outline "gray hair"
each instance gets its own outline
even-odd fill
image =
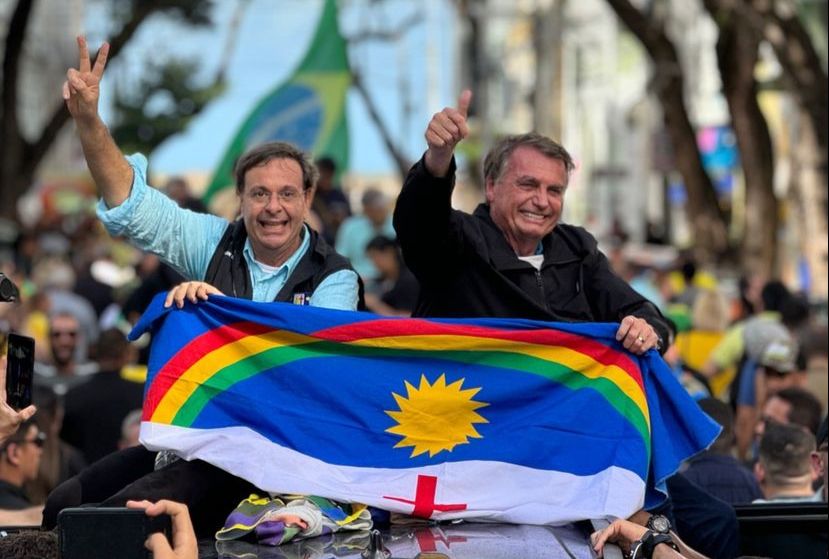
[[[535,149],[547,157],[560,161],[564,164],[568,177],[575,167],[572,158],[565,148],[550,138],[534,132],[517,135],[509,135],[502,138],[493,146],[487,154],[484,161],[484,180],[497,182],[504,170],[508,159],[517,148],[526,146]]]

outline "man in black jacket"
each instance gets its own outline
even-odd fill
[[[455,171],[454,148],[468,133],[466,115],[472,92],[466,91],[460,96],[458,108],[447,108],[433,116],[425,133],[428,149],[422,159],[409,172],[395,208],[394,224],[406,262],[420,282],[421,291],[413,316],[448,317],[504,317],[573,322],[621,322],[616,337],[629,350],[639,355],[652,348],[664,349],[669,333],[667,324],[657,308],[614,274],[592,235],[582,228],[559,223],[570,173],[575,165],[565,149],[550,139],[535,133],[504,137],[485,158],[486,203],[479,205],[472,215],[450,208]]]

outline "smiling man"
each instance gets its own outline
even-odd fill
[[[240,158],[235,167],[236,188],[240,203],[241,219],[231,223],[216,216],[183,210],[173,201],[147,184],[147,160],[141,155],[123,156],[98,113],[99,88],[109,47],[104,43],[93,67],[84,37],[78,39],[80,54],[79,68],[68,71],[63,97],[75,122],[88,166],[101,194],[98,215],[111,234],[125,237],[139,248],[156,254],[192,282],[178,288],[177,302],[181,304],[185,296],[193,301],[217,292],[260,301],[280,301],[351,310],[357,308],[359,295],[358,278],[346,259],[337,254],[304,221],[312,199],[318,173],[304,153],[287,143],[273,142],[255,147]]]
[[[109,45],[103,44],[93,67],[84,37],[79,37],[80,67],[68,70],[63,95],[77,128],[87,163],[101,195],[97,213],[111,234],[126,237],[135,247],[154,253],[190,280],[168,293],[167,305],[183,306],[185,299],[195,302],[212,294],[223,294],[265,302],[276,301],[356,311],[361,296],[359,278],[345,258],[335,252],[306,222],[318,173],[304,153],[288,143],[272,142],[255,147],[240,157],[235,166],[236,191],[239,198],[241,219],[231,223],[217,216],[196,213],[180,208],[178,204],[147,184],[147,160],[141,155],[124,157],[98,114],[99,87],[107,57]],[[257,489],[253,485],[205,462],[177,460],[167,452],[156,462],[154,454],[141,446],[124,449],[106,456],[51,492],[44,511],[44,525],[52,529],[62,508],[100,502],[105,506],[123,506],[127,500],[169,499],[185,503],[193,509],[193,521],[199,533],[212,533],[239,501]]]
[[[472,92],[462,92],[457,108],[447,108],[433,116],[425,133],[428,147],[423,159],[410,170],[395,208],[394,223],[407,265],[420,281],[421,291],[413,316],[446,317],[499,317],[571,322],[620,322],[616,338],[629,350],[639,355],[652,348],[664,349],[670,331],[658,309],[612,272],[605,256],[598,250],[595,238],[582,228],[560,223],[567,186],[575,163],[564,148],[549,138],[533,133],[502,138],[486,156],[484,166],[486,201],[471,215],[450,208],[455,176],[454,147],[468,135],[467,114]]]

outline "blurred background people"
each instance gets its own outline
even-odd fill
[[[114,328],[105,331],[101,336],[98,357],[99,372],[91,376],[87,382],[68,391],[65,397],[65,414],[60,434],[61,438],[79,449],[90,464],[118,449],[122,433],[122,422],[129,413],[142,406],[144,385],[125,378],[122,373],[127,365],[135,363],[137,356],[136,348],[130,344],[120,330]]]
[[[340,185],[335,184],[335,178],[337,169],[335,161],[329,157],[324,156],[316,159],[315,164],[319,174],[312,207],[313,212],[317,215],[321,223],[321,233],[329,244],[334,245],[341,225],[351,214],[350,204]]]
[[[735,439],[733,425],[733,412],[727,404],[711,397],[698,401],[701,408],[723,428],[720,435],[710,448],[687,462],[686,469],[683,473],[688,480],[696,484],[711,495],[730,504],[747,504],[763,496],[759,486],[751,471],[734,458],[734,447]]]
[[[30,419],[23,423],[16,434],[6,440],[0,447],[0,510],[20,510],[32,507],[33,503],[25,491],[24,484],[29,481],[34,480],[37,476],[41,458],[43,445],[46,439],[45,433],[41,432],[34,420]]]
[[[419,283],[403,261],[399,247],[394,240],[384,236],[377,236],[370,241],[366,248],[366,252],[379,274],[374,285],[367,289],[366,298],[366,305],[369,311],[386,316],[410,316],[415,307],[419,290]]]
[[[800,426],[769,423],[760,442],[759,455],[754,471],[764,495],[763,499],[754,500],[755,503],[784,503],[813,502],[821,500],[821,495],[815,493],[812,484],[818,477],[812,457],[815,452],[815,436]]]
[[[361,197],[362,213],[348,218],[343,222],[338,231],[336,239],[336,251],[349,259],[354,268],[368,286],[373,284],[379,278],[379,272],[366,252],[367,244],[378,235],[382,235],[392,239],[397,238],[391,220],[390,201],[382,192],[375,188],[367,188]]]

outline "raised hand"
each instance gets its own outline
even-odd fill
[[[468,136],[469,132],[467,121],[468,110],[471,102],[472,94],[471,90],[464,90],[459,96],[457,108],[447,107],[433,116],[425,133],[428,149],[426,153],[425,162],[428,171],[435,176],[445,176],[450,166],[455,147],[459,142]]]
[[[33,416],[36,410],[35,406],[31,405],[24,409],[19,411],[15,410],[8,405],[6,401],[6,356],[0,357],[0,444],[11,436],[15,434],[20,424]]]
[[[88,47],[84,36],[78,36],[77,40],[79,51],[79,69],[70,68],[67,72],[67,80],[63,86],[63,96],[70,114],[77,120],[98,119],[98,102],[100,94],[100,83],[107,61],[109,50],[109,44],[104,42],[99,50],[94,66],[91,63]]]

